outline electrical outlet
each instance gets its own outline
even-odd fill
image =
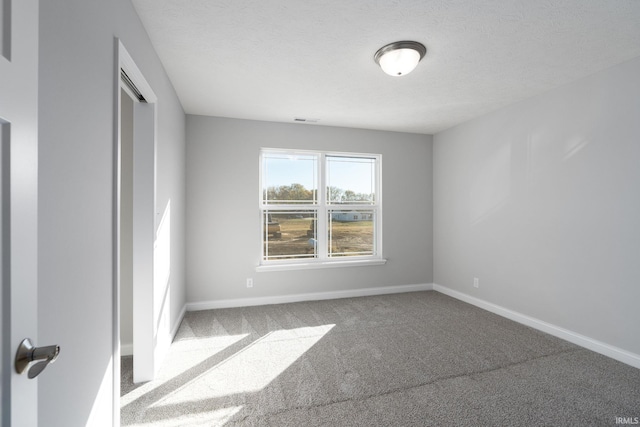
[[[253,286],[253,279],[251,278],[247,278],[246,280],[246,284],[247,288],[252,288]]]
[[[479,278],[474,278],[473,280],[473,284],[474,288],[479,288]]]

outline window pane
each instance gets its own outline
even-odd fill
[[[317,200],[317,175],[318,159],[317,155],[292,155],[284,153],[265,153],[263,157],[262,195],[264,204],[287,204],[291,203],[302,204],[315,204]]]
[[[376,160],[372,158],[344,157],[333,156],[326,156],[327,170],[327,199],[329,203],[334,204],[346,203],[351,204],[371,204],[375,202],[375,178]]]
[[[375,228],[375,210],[329,210],[328,216],[329,228],[328,226],[329,257],[350,256],[362,256],[375,254],[374,236]]]
[[[263,252],[265,260],[291,259],[294,258],[317,258],[316,222],[318,213],[314,210],[298,210],[292,211],[270,210],[265,210],[263,214],[264,230]]]

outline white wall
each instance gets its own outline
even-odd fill
[[[177,97],[129,0],[96,1],[70,0],[62,2],[43,1],[40,6],[40,57],[39,132],[40,136],[39,207],[39,344],[60,344],[60,358],[39,377],[39,424],[50,426],[111,425],[113,410],[112,370],[113,246],[114,142],[116,117],[115,36],[121,39],[158,97],[157,207],[160,213],[171,200],[171,322],[176,321],[185,302],[184,275],[184,172],[185,116]]]
[[[432,145],[431,136],[295,124],[283,124],[188,115],[187,120],[187,302],[203,302],[245,298],[254,298],[388,286],[431,283],[432,279],[432,203],[430,166]],[[383,205],[383,254],[388,260],[387,265],[332,269],[257,273],[255,269],[260,259],[260,219],[258,207],[258,157],[260,147],[308,149],[376,153],[382,154]],[[247,290],[245,281],[251,276],[254,280],[254,287]]]
[[[541,320],[636,354],[640,354],[640,311],[637,306],[640,299],[640,188],[640,59],[637,59],[435,135],[434,140],[434,247],[435,283]],[[474,289],[472,285],[473,276],[480,278],[480,288]]]

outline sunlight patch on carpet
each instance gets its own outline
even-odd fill
[[[161,421],[162,427],[183,427],[186,425],[193,427],[199,427],[222,426],[232,418],[236,414],[242,410],[243,406],[234,406],[211,411],[195,413],[196,414],[191,413],[174,417],[166,418]],[[151,422],[139,423],[130,425],[130,427],[137,427],[154,426],[158,425],[158,421],[149,421]]]
[[[153,405],[157,408],[189,402],[203,402],[209,399],[215,399],[223,397],[261,391],[281,374],[326,335],[336,325],[331,324],[314,327],[307,327],[294,329],[273,331],[258,339],[233,355],[195,378]]]
[[[230,335],[199,338],[184,339],[173,343],[171,351],[165,360],[155,380],[145,383],[120,398],[121,408],[129,404],[149,392],[159,387],[200,364],[238,342],[246,338],[249,334],[239,334],[237,335]],[[175,358],[177,363],[173,363]]]

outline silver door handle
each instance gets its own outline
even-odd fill
[[[21,343],[16,354],[15,363],[16,371],[21,375],[32,362],[37,362],[28,370],[28,378],[32,379],[39,375],[46,367],[49,363],[53,363],[57,358],[61,348],[57,345],[53,345],[42,347],[34,347],[30,339],[26,338]]]

